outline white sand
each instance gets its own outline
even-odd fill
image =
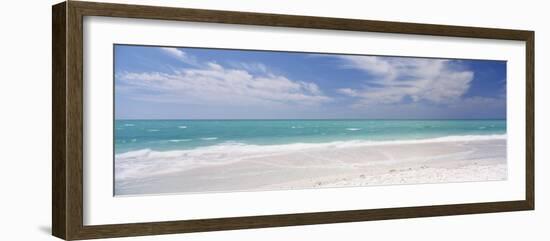
[[[481,140],[457,141],[386,143],[379,145],[308,145],[291,148],[262,148],[251,151],[247,148],[239,148],[230,150],[213,148],[201,150],[200,155],[196,152],[142,153],[138,156],[117,156],[117,179],[115,185],[117,195],[213,192],[294,189],[334,187],[459,182],[506,180],[507,176],[506,161],[506,139],[483,139]],[[199,161],[207,157],[215,161]]]

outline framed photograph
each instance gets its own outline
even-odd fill
[[[69,240],[331,223],[528,210],[534,210],[534,32],[530,31],[286,15],[68,1],[53,6],[53,136],[52,225],[53,235]]]

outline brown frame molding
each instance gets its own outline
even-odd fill
[[[52,107],[52,232],[54,236],[68,240],[179,233],[302,225],[393,219],[513,211],[534,210],[534,31],[468,27],[379,21],[239,12],[160,7],[88,2],[68,1],[52,6]],[[99,16],[237,24],[357,31],[494,39],[526,41],[526,191],[524,200],[481,203],[357,210],[225,218],[143,223],[83,226],[83,58],[83,16]]]

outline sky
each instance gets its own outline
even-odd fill
[[[494,60],[475,60],[330,54],[270,51],[122,45],[114,45],[115,119],[122,119],[506,119],[506,62]]]

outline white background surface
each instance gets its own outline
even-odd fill
[[[84,225],[93,225],[243,216],[399,207],[520,200],[525,199],[525,43],[517,41],[496,41],[458,38],[336,31],[201,23],[187,23],[152,20],[91,17],[86,17],[84,23]],[[507,89],[516,90],[507,92],[507,144],[509,148],[507,153],[508,177],[506,181],[447,183],[424,185],[392,185],[372,187],[336,188],[254,192],[239,192],[175,195],[154,195],[113,198],[113,125],[113,43],[227,48],[388,55],[392,56],[405,54],[413,56],[507,60]]]
[[[537,105],[536,200],[536,211],[398,220],[232,231],[119,239],[124,240],[355,240],[417,240],[548,240],[547,225],[550,220],[550,189],[546,186],[550,181],[550,176],[544,174],[550,167],[547,160],[550,156],[547,146],[549,129],[544,123],[548,123],[550,115],[548,108],[543,108],[543,103],[550,101],[545,92],[549,87],[550,70],[544,68],[550,64],[550,30],[546,24],[550,19],[544,1],[517,1],[510,3],[499,1],[376,1],[376,5],[360,1],[300,1],[282,0],[269,2],[265,1],[161,1],[166,4],[187,7],[279,13],[433,23],[536,30],[536,87]],[[0,139],[2,167],[0,171],[2,198],[0,202],[0,240],[57,240],[50,236],[51,202],[51,75],[50,6],[56,1],[11,1],[4,3],[0,16],[2,33],[0,48],[1,73],[0,102],[2,135]]]

